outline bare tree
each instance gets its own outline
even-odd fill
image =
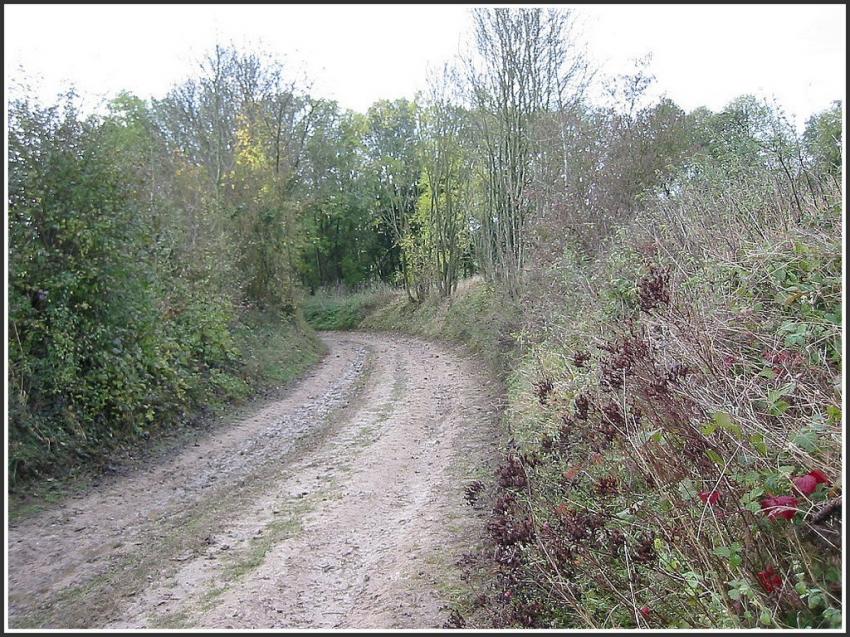
[[[571,10],[515,9],[487,9],[474,9],[475,35],[475,51],[466,59],[466,69],[485,159],[486,196],[481,217],[478,249],[484,271],[491,278],[500,280],[513,295],[518,291],[519,279],[525,260],[526,226],[533,204],[529,191],[535,147],[533,136],[534,121],[543,114],[565,111],[582,96],[590,77],[588,62],[571,37],[574,15]]]
[[[185,180],[191,175],[198,186],[190,190],[197,195],[186,203],[187,251],[196,256],[195,263],[215,258],[226,251],[231,251],[245,295],[254,302],[285,302],[295,283],[300,208],[296,194],[300,179],[300,164],[313,116],[313,101],[285,76],[281,65],[263,54],[219,46],[201,62],[201,75],[173,89],[166,98],[155,105],[166,149],[185,166],[177,172]]]
[[[385,100],[374,103],[367,113],[368,128],[364,140],[371,169],[376,178],[376,205],[379,216],[389,229],[396,246],[400,246],[408,234],[411,217],[415,211],[419,190],[419,180],[421,168],[416,147],[417,142],[416,121],[417,104],[402,99],[391,102]],[[413,301],[410,268],[403,249],[400,256],[403,282],[408,294]]]
[[[426,105],[421,111],[419,131],[423,171],[423,188],[428,195],[425,214],[427,229],[427,247],[437,288],[442,296],[449,296],[455,289],[470,230],[469,217],[472,208],[473,191],[470,113],[461,106],[457,95],[459,84],[457,69],[445,65],[441,72],[430,76]]]

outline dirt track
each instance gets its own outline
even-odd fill
[[[444,624],[449,591],[458,585],[458,559],[473,548],[483,532],[482,514],[464,502],[465,485],[488,475],[495,455],[497,390],[476,362],[455,350],[412,338],[379,334],[329,333],[322,336],[331,350],[324,361],[280,399],[263,404],[251,415],[221,427],[147,468],[133,470],[51,509],[12,524],[9,530],[9,627],[114,628],[435,628]]]

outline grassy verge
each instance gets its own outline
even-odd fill
[[[501,376],[508,370],[515,341],[511,333],[517,328],[518,308],[496,288],[487,284],[478,277],[462,282],[454,295],[448,298],[431,296],[419,304],[413,304],[402,297],[389,304],[377,308],[364,320],[362,327],[370,329],[400,331],[461,344],[480,357]]]
[[[318,361],[326,351],[325,347],[308,324],[299,318],[293,321],[281,322],[271,317],[255,315],[243,320],[235,334],[242,361],[241,375],[250,385],[255,393],[286,384],[297,378]]]
[[[9,516],[11,520],[34,513],[98,482],[103,474],[120,471],[120,467],[140,464],[170,449],[178,447],[189,437],[212,422],[211,416],[218,416],[241,409],[248,400],[273,393],[300,376],[324,355],[325,347],[312,329],[302,320],[281,320],[272,314],[255,314],[245,315],[233,331],[234,344],[238,353],[237,363],[226,369],[211,370],[195,392],[195,397],[187,408],[170,419],[163,419],[141,435],[130,432],[99,448],[92,449],[83,457],[70,453],[58,454],[53,451],[33,448],[30,454],[34,457],[50,452],[51,465],[44,461],[45,470],[39,476],[16,482],[9,487]]]
[[[368,329],[404,333],[461,344],[484,360],[498,376],[504,377],[510,367],[513,348],[516,342],[513,333],[517,328],[519,312],[517,305],[479,277],[462,281],[452,297],[444,298],[434,295],[417,304],[410,301],[402,291],[381,287],[348,295],[338,290],[321,290],[307,300],[304,307],[305,318],[313,328],[320,330]]]
[[[305,319],[310,326],[317,330],[345,330],[358,328],[370,312],[396,298],[397,292],[387,287],[377,286],[372,288],[350,293],[338,288],[322,289],[315,294],[305,298],[302,307]]]
[[[711,244],[712,230],[702,233],[694,217],[685,219],[690,246],[663,236],[664,220],[643,220],[658,238],[629,229],[592,262],[565,261],[545,279],[563,282],[554,302],[542,312],[523,312],[528,344],[518,355],[508,383],[508,423],[515,446],[508,451],[497,478],[500,491],[490,527],[498,576],[497,592],[487,595],[490,626],[536,628],[788,628],[835,628],[841,625],[841,568],[842,436],[841,233],[837,206],[808,209],[794,221],[762,225],[755,240],[731,219],[723,222],[729,242]],[[529,308],[535,291],[527,289]]]

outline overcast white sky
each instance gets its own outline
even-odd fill
[[[260,45],[312,79],[314,95],[337,99],[343,106],[362,111],[379,98],[410,97],[423,86],[427,68],[452,57],[470,26],[467,7],[437,5],[397,6],[141,5],[119,6],[5,5],[5,57],[7,83],[17,80],[21,64],[30,76],[39,77],[40,95],[50,98],[71,82],[91,101],[126,89],[142,97],[163,96],[170,87],[192,73],[197,59],[217,42]],[[632,59],[652,52],[658,92],[666,94],[687,110],[704,105],[716,111],[743,92],[774,98],[798,121],[844,97],[846,69],[846,7],[825,5],[725,6],[577,6],[590,55],[605,73],[616,73],[630,68]]]

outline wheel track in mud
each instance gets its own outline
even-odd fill
[[[477,361],[452,348],[405,336],[358,333],[325,333],[330,354],[281,398],[258,408],[255,413],[223,427],[156,466],[130,472],[61,505],[9,525],[9,623],[10,627],[115,628],[435,628],[443,624],[448,592],[459,585],[457,560],[483,537],[482,513],[464,504],[464,486],[487,475],[496,457],[498,388]]]

